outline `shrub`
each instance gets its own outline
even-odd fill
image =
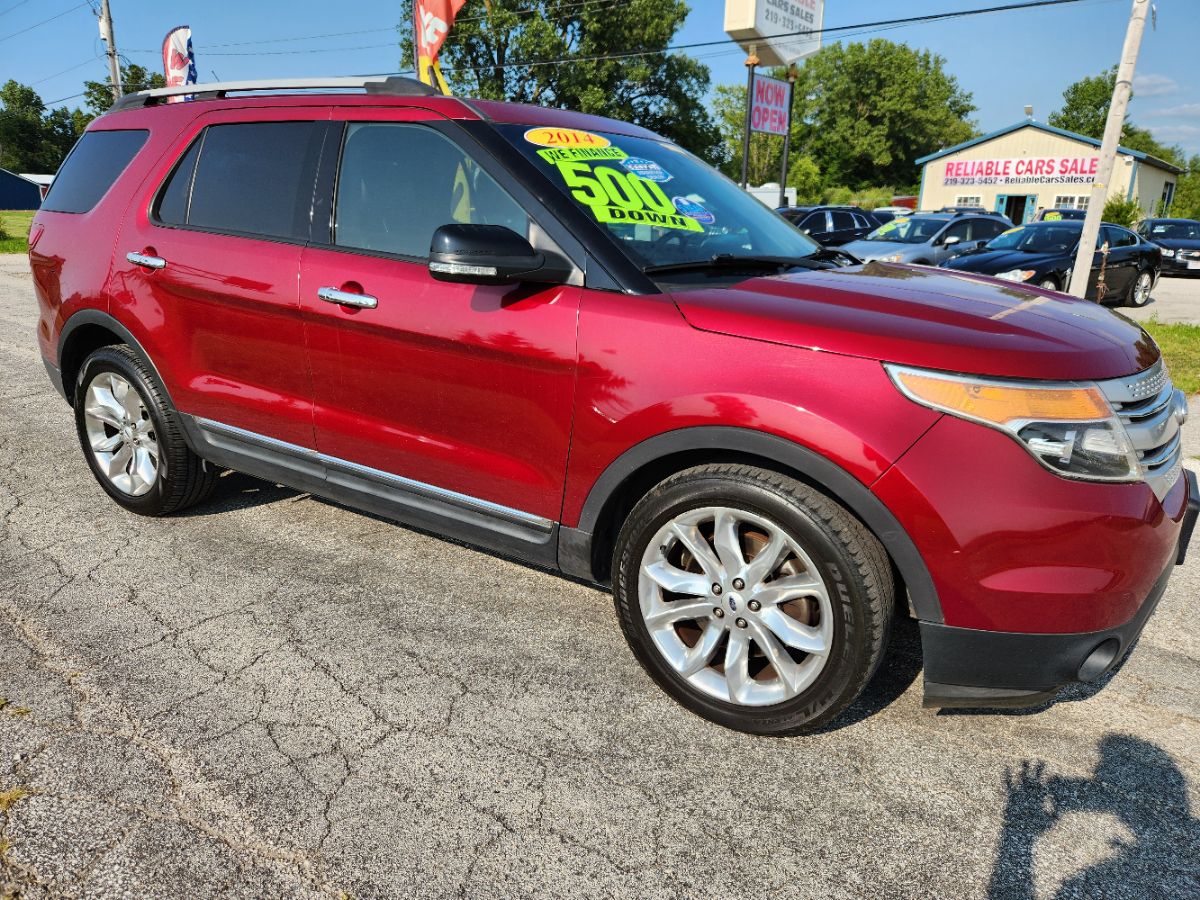
[[[1119,197],[1110,197],[1104,207],[1102,218],[1104,222],[1120,225],[1133,229],[1143,217],[1144,213],[1136,199],[1127,200]]]

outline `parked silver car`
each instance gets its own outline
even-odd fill
[[[998,214],[976,215],[972,214],[936,213],[932,214],[920,214],[899,218],[884,224],[861,240],[850,242],[839,249],[865,262],[876,260],[931,265],[936,265],[987,242],[1012,226],[1008,219]]]

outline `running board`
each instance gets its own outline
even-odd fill
[[[344,505],[482,547],[542,567],[557,568],[558,524],[546,518],[344,460],[223,423],[181,414],[188,440],[196,454],[214,464],[329,499]]]

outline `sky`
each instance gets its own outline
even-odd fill
[[[110,0],[118,48],[130,61],[158,68],[162,38],[172,26],[192,26],[200,80],[365,74],[399,71],[401,67],[395,29],[399,18],[398,0],[343,0],[337,4],[297,0],[175,0]],[[938,53],[946,59],[946,68],[975,99],[977,126],[989,132],[1024,118],[1023,107],[1030,103],[1040,121],[1060,105],[1063,88],[1078,78],[1097,73],[1119,60],[1131,0],[1082,0],[1055,8],[993,13],[954,21],[872,29],[826,38],[853,41],[882,37]],[[103,80],[107,72],[91,0],[0,0],[0,83],[11,78],[33,86],[45,101],[77,106],[84,79]],[[1200,0],[1156,0],[1157,28],[1148,27],[1141,48],[1130,118],[1164,142],[1183,146],[1190,153],[1200,153],[1200,79],[1196,56],[1200,48]],[[925,0],[901,4],[891,0],[826,0],[825,27],[855,25],[903,16],[999,5],[1004,0]],[[688,0],[692,11],[675,40],[677,44],[723,39],[723,0]],[[691,51],[710,67],[713,84],[744,82],[743,51],[732,44]],[[482,0],[467,0],[462,17],[483,5]]]

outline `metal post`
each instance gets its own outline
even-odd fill
[[[790,147],[791,120],[794,108],[794,87],[797,76],[795,65],[790,65],[788,71],[789,92],[788,97],[788,112],[784,137],[782,161],[781,166],[779,208],[787,205],[786,181],[788,170]]]
[[[744,190],[748,185],[748,171],[751,134],[751,113],[753,102],[753,96],[755,76],[755,69],[759,61],[755,53],[756,47],[752,45],[748,56],[745,61],[748,73],[747,81],[745,123],[742,148],[743,156],[741,179],[741,185]]]
[[[120,99],[123,93],[123,89],[114,33],[109,0],[101,0],[100,19],[100,38],[106,42],[106,54],[109,66],[112,92],[114,103]]]
[[[1131,86],[1147,15],[1151,0],[1134,0],[1132,10],[1102,141],[1098,169],[1091,191],[1086,215],[1072,273],[1068,293],[1083,298],[1086,292],[1103,213],[1131,91]]]

